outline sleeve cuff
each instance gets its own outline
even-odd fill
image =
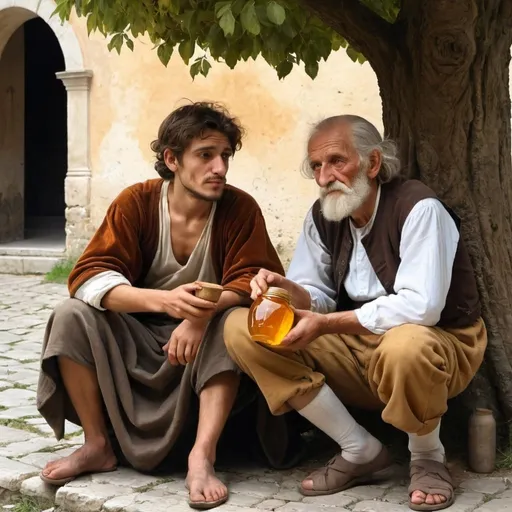
[[[354,312],[360,324],[374,334],[381,335],[385,333],[386,329],[379,328],[379,323],[377,318],[377,314],[376,305],[371,302],[365,304],[360,308],[355,310]]]
[[[101,302],[104,296],[112,289],[120,285],[132,285],[122,274],[114,271],[107,271],[96,275],[82,284],[75,294],[75,298],[79,299],[91,306],[101,311],[106,311],[106,308],[101,306]]]
[[[325,314],[333,312],[336,310],[336,303],[326,295],[315,287],[307,285],[303,285],[303,287],[309,293],[311,302],[310,311],[318,313]]]

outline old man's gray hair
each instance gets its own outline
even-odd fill
[[[360,157],[360,164],[366,167],[370,165],[369,158],[372,151],[376,150],[381,154],[382,164],[377,178],[380,183],[386,183],[391,181],[400,175],[401,167],[396,144],[391,140],[382,137],[376,127],[371,123],[362,117],[354,115],[341,115],[327,118],[316,124],[313,128],[310,134],[309,141],[316,134],[335,125],[342,124],[350,125],[354,146]],[[308,160],[303,165],[303,173],[307,177],[312,178],[313,174]]]

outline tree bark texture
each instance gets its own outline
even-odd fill
[[[512,39],[512,0],[404,0],[398,20],[378,34],[382,40],[377,53],[367,57],[377,75],[383,103],[383,117],[387,136],[398,141],[403,163],[409,176],[419,178],[432,188],[462,218],[462,235],[467,244],[476,273],[489,339],[484,365],[464,396],[471,406],[492,407],[504,421],[512,421],[512,203],[511,116],[509,86],[509,68]],[[364,27],[356,25],[350,37],[363,48]],[[317,7],[316,12],[336,30],[351,28],[337,26],[334,17],[327,19]]]

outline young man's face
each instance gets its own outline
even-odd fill
[[[226,176],[229,166],[229,161],[233,153],[227,137],[218,131],[207,131],[202,138],[193,139],[184,153],[180,163],[168,149],[164,154],[164,158],[167,165],[175,174],[175,184],[181,185],[186,192],[199,199],[209,201],[217,201],[222,195],[226,182]]]

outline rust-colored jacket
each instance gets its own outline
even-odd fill
[[[108,270],[119,272],[127,278],[133,286],[142,287],[157,251],[159,228],[159,204],[163,179],[152,179],[131,186],[123,190],[110,206],[102,223],[94,235],[69,276],[68,287],[72,298],[83,283],[95,275]],[[213,222],[210,249],[218,283],[226,289],[246,296],[250,294],[250,281],[261,267],[284,275],[282,265],[269,237],[261,210],[255,200],[248,194],[232,186],[227,186],[222,197],[218,202]]]

